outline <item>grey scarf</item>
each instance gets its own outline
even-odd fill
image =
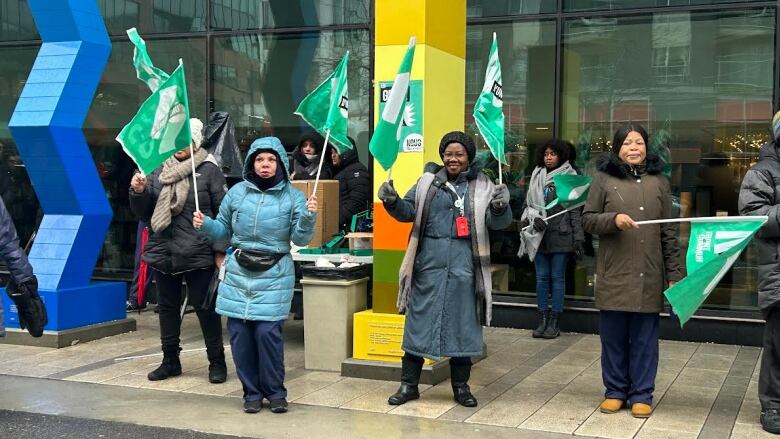
[[[544,188],[553,183],[553,177],[557,175],[572,174],[576,174],[576,172],[567,160],[562,165],[548,173],[545,167],[536,167],[533,172],[529,184],[526,196],[526,207],[521,216],[521,220],[528,220],[529,224],[532,225],[536,217],[546,218],[546,214],[544,194]],[[524,229],[520,230],[520,248],[518,252],[518,258],[527,254],[530,260],[533,261],[543,238],[544,232],[538,232],[529,226]]]
[[[174,157],[170,157],[163,164],[163,168],[159,177],[161,187],[151,220],[151,227],[154,232],[160,232],[170,226],[172,217],[181,213],[187,198],[191,185],[192,165],[193,156],[181,162]],[[201,148],[195,151],[194,159],[196,168],[206,160],[209,155],[207,150]]]

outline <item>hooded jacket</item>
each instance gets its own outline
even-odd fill
[[[359,161],[359,157],[356,149],[352,148],[344,152],[341,156],[341,163],[337,166],[333,166],[334,175],[332,179],[339,180],[340,196],[339,203],[339,221],[340,227],[344,230],[348,230],[353,216],[354,215],[367,209],[371,202],[371,191],[372,183],[371,174],[365,166]]]
[[[319,165],[320,155],[323,151],[323,145],[324,139],[317,132],[307,132],[302,135],[298,143],[292,154],[293,163],[292,176],[292,180],[308,180],[316,178],[317,168]],[[316,157],[311,161],[301,150],[302,144],[308,140],[312,141],[315,147],[315,153]],[[330,157],[325,157],[320,175],[320,179],[329,179],[332,177],[331,162]]]
[[[759,307],[766,317],[770,310],[780,302],[780,153],[776,142],[771,142],[762,146],[760,150],[758,163],[747,172],[742,182],[739,194],[738,205],[740,215],[765,215],[769,217],[767,223],[757,232],[755,241],[758,252]]]
[[[285,157],[285,151],[279,139],[271,136],[256,140],[251,146],[244,165],[244,180],[231,188],[223,201],[216,219],[206,218],[200,232],[216,241],[229,240],[231,246],[225,261],[225,276],[219,288],[216,310],[221,315],[244,320],[263,321],[276,321],[288,319],[295,281],[293,260],[290,254],[290,241],[299,246],[306,246],[313,237],[316,214],[308,211],[304,194],[289,183],[289,168],[286,160],[280,161],[287,177],[264,192],[246,177],[254,172],[254,158],[262,150],[273,151],[280,157]],[[252,250],[286,254],[275,265],[263,272],[250,271],[239,265],[235,258],[235,249]]]
[[[612,153],[604,153],[597,159],[596,166],[598,171],[594,177],[582,215],[582,226],[584,231],[598,236],[599,240],[596,269],[595,304],[599,310],[656,313],[663,311],[663,293],[669,281],[677,281],[682,278],[679,262],[679,249],[676,224],[643,225],[638,229],[619,231],[614,221],[618,213],[628,214],[635,221],[670,218],[672,205],[670,183],[663,173],[663,162],[656,155],[648,154],[645,167],[633,167],[624,163]]]

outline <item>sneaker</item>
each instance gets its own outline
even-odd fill
[[[252,401],[245,401],[243,407],[244,412],[252,414],[260,412],[262,409],[262,400],[256,400]]]
[[[288,403],[285,398],[277,399],[270,401],[270,411],[273,413],[284,413],[288,411]]]
[[[760,421],[763,429],[768,432],[774,434],[780,434],[780,409],[768,409],[761,412]]]

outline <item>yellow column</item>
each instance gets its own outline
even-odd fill
[[[463,129],[465,100],[465,62],[466,0],[377,0],[375,8],[375,67],[374,71],[375,107],[375,120],[379,118],[379,82],[394,80],[402,58],[408,47],[409,37],[414,36],[417,41],[411,79],[422,81],[422,131],[424,148],[422,152],[400,152],[392,173],[395,187],[402,197],[422,174],[426,162],[441,162],[438,152],[439,141],[446,132]],[[373,311],[355,314],[355,358],[399,361],[402,354],[400,346],[404,318],[397,315],[398,270],[405,252],[411,225],[398,223],[390,217],[374,193],[374,260]],[[374,167],[374,188],[378,187],[388,176],[377,162]]]

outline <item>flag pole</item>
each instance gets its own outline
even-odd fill
[[[693,217],[677,218],[653,220],[637,221],[636,225],[647,225],[668,223],[689,222],[726,222],[735,220],[746,221],[763,221],[768,218],[765,216],[715,216],[713,217]]]
[[[196,211],[200,212],[198,196],[197,182],[196,177],[196,170],[194,161],[195,159],[195,154],[192,139],[190,145],[190,158],[192,169],[192,173],[193,185],[194,195],[195,207]]]
[[[316,194],[317,189],[324,161],[325,156],[327,152],[328,141],[329,139],[330,131],[331,130],[327,129],[323,148],[321,154],[320,161],[317,174],[316,176],[315,183],[312,193],[309,195],[309,199]]]
[[[502,164],[500,160],[498,160],[498,177],[499,185],[503,184],[502,181]]]
[[[542,218],[543,221],[547,222],[551,219],[564,214],[574,209],[583,206],[581,205],[577,205],[579,206],[575,206],[571,207],[545,218]],[[532,224],[529,224],[529,225],[523,228],[522,230],[526,230],[532,226]]]
[[[388,171],[387,178],[386,182],[387,180],[388,184],[392,179],[392,171],[393,169],[392,164]]]

